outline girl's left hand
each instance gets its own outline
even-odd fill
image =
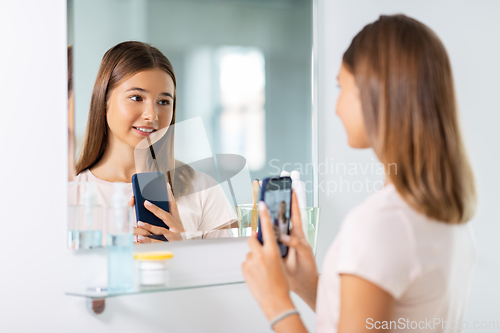
[[[284,264],[276,240],[275,235],[265,203],[261,201],[259,204],[259,212],[264,243],[262,246],[257,239],[255,231],[248,240],[248,244],[251,250],[242,266],[243,274],[246,282],[250,290],[263,310],[268,320],[272,320],[278,315],[287,310],[295,308],[290,296],[290,289],[285,275]]]
[[[138,243],[144,243],[157,242],[159,241],[143,236],[148,234],[146,233],[157,235],[162,235],[169,241],[173,241],[182,240],[183,238],[181,233],[185,231],[179,214],[176,202],[169,184],[167,183],[170,213],[167,212],[148,201],[145,202],[145,207],[166,224],[170,229],[155,226],[141,221],[137,222],[137,227],[134,233],[138,235]]]

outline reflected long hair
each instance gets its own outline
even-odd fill
[[[102,158],[107,147],[108,135],[109,128],[106,117],[108,100],[114,88],[133,75],[144,70],[157,69],[165,71],[172,79],[174,84],[173,111],[172,119],[169,128],[164,136],[154,144],[157,161],[160,170],[155,170],[151,154],[145,154],[149,157],[144,161],[143,171],[163,171],[166,175],[168,171],[173,176],[172,183],[173,191],[176,197],[185,193],[189,188],[190,181],[194,176],[194,169],[174,158],[174,128],[176,113],[176,79],[172,64],[157,48],[141,42],[129,41],[118,44],[107,51],[103,57],[92,93],[91,101],[85,138],[82,151],[76,166],[76,174],[91,168]]]
[[[476,209],[476,194],[474,176],[461,137],[451,65],[445,47],[433,31],[422,23],[403,15],[382,16],[375,22],[367,25],[355,37],[343,57],[343,62],[354,76],[359,89],[366,128],[371,145],[385,167],[386,175],[406,202],[418,211],[436,220],[451,223],[463,223],[471,219]]]

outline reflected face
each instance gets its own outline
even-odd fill
[[[336,114],[340,117],[347,133],[349,145],[354,148],[369,148],[370,146],[364,120],[359,90],[356,84],[354,75],[342,63],[338,76],[338,83],[341,89],[337,104]]]
[[[112,144],[116,140],[133,148],[145,138],[160,129],[168,127],[171,122],[173,115],[173,108],[175,87],[172,78],[164,71],[160,69],[152,69],[139,72],[125,80],[111,91],[107,107],[108,139]]]

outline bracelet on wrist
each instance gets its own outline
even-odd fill
[[[273,330],[274,328],[274,327],[277,323],[286,318],[292,315],[296,315],[295,314],[299,315],[299,312],[294,308],[285,311],[276,316],[273,320],[270,321],[270,325]]]

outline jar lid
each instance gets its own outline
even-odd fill
[[[136,253],[134,254],[134,258],[135,260],[144,261],[158,261],[167,260],[173,258],[173,254],[172,252],[162,251],[157,251],[155,252],[144,252]]]

